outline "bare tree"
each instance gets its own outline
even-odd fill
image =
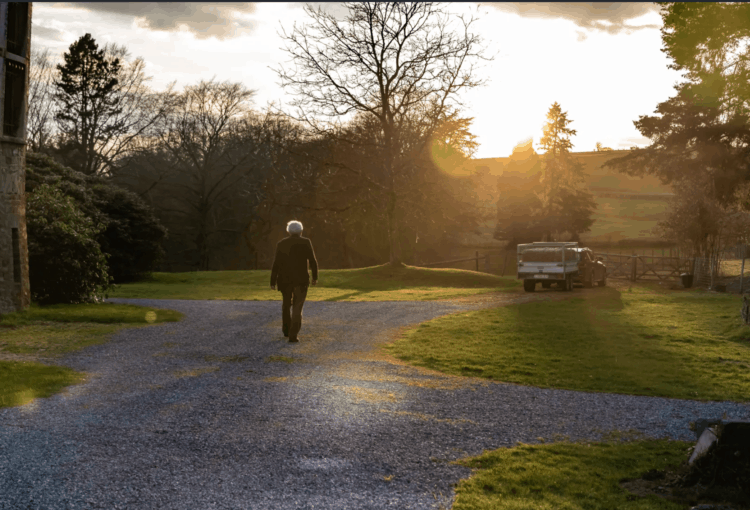
[[[237,83],[217,82],[212,80],[185,87],[172,113],[168,115],[165,129],[160,136],[160,145],[167,158],[170,185],[177,187],[172,200],[176,205],[175,210],[190,218],[194,233],[194,242],[199,255],[199,269],[209,270],[210,237],[218,228],[216,217],[217,207],[228,191],[232,190],[253,169],[252,162],[257,145],[247,138],[250,132],[249,103],[254,92]]]
[[[409,166],[401,134],[414,129],[404,129],[405,125],[419,118],[422,144],[426,143],[448,109],[459,104],[458,93],[481,84],[474,75],[477,58],[483,58],[480,37],[470,31],[475,19],[453,15],[435,3],[365,3],[345,3],[349,14],[343,22],[319,9],[304,7],[311,20],[308,26],[295,26],[290,33],[282,32],[293,68],[287,69],[282,65],[277,71],[283,85],[295,95],[296,118],[305,122],[317,132],[335,135],[341,122],[356,114],[372,119],[378,128],[379,163],[385,178],[381,186],[388,196],[387,214],[390,260],[393,265],[401,264],[398,215],[399,197],[399,177]]]
[[[53,84],[55,77],[55,69],[52,55],[48,47],[40,50],[35,45],[31,51],[31,63],[29,73],[29,85],[27,127],[27,137],[32,151],[39,152],[48,146],[54,127],[54,117]]]
[[[164,91],[155,92],[147,85],[153,78],[145,74],[145,61],[140,57],[133,59],[125,46],[111,43],[104,46],[105,58],[111,61],[117,59],[121,64],[117,77],[119,85],[119,108],[107,121],[122,128],[112,132],[110,137],[103,139],[97,151],[102,163],[102,171],[110,174],[116,172],[119,166],[125,163],[128,157],[144,146],[144,140],[151,140],[163,130],[166,117],[177,103],[177,95],[174,91],[175,82],[170,83]]]

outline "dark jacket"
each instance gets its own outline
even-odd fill
[[[310,281],[308,270],[308,261],[309,261],[313,282],[318,280],[318,266],[310,239],[293,234],[277,243],[276,251],[271,274],[271,286],[278,284],[280,288],[285,285],[308,285]]]

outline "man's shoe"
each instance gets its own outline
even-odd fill
[[[284,337],[288,337],[289,335],[288,328],[284,329],[284,328],[282,329]]]
[[[299,342],[299,339],[297,338],[294,339],[290,338],[289,341],[289,343],[295,343]]]

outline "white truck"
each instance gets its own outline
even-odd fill
[[[534,292],[537,282],[542,282],[543,287],[548,288],[554,283],[566,291],[571,291],[573,287],[573,279],[578,277],[579,267],[579,251],[577,242],[536,242],[517,245],[517,278],[523,280],[525,292]]]

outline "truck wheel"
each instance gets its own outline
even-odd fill
[[[542,288],[547,289],[549,289],[551,286],[552,282],[547,281],[543,281],[542,284]]]
[[[527,292],[534,292],[535,290],[536,282],[533,280],[528,279],[524,280],[524,290]]]
[[[605,274],[603,279],[598,282],[597,282],[599,287],[605,287],[607,282],[606,275],[607,274]]]

